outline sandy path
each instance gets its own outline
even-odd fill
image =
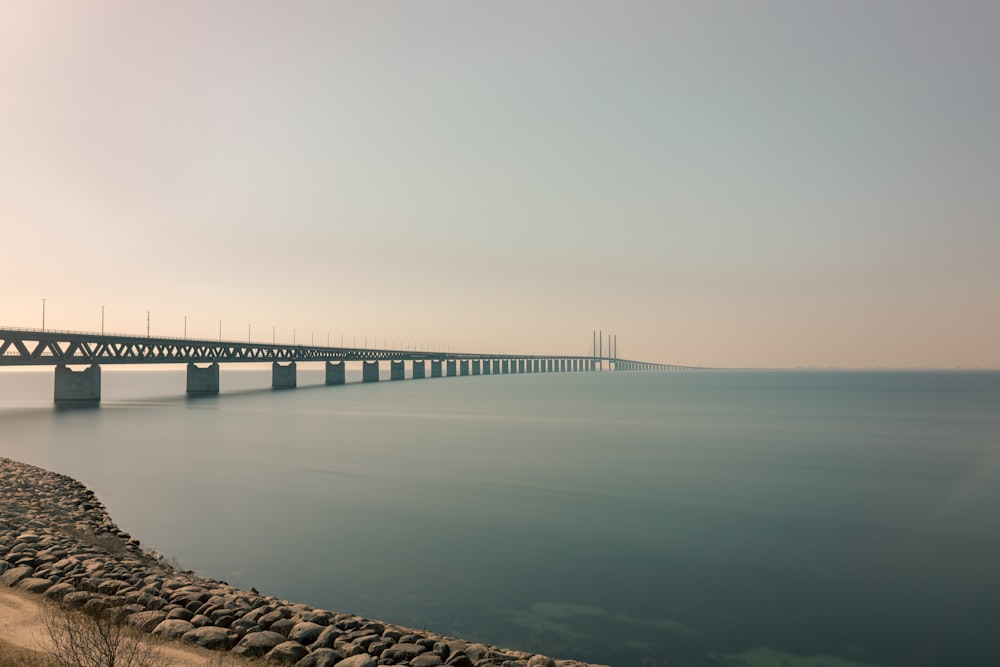
[[[20,647],[35,650],[46,650],[50,645],[40,618],[41,605],[46,603],[38,596],[4,587],[0,587],[0,638]],[[173,642],[157,642],[165,659],[164,665],[172,667],[247,667],[252,663],[229,654],[213,652]]]

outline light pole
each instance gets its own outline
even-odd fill
[[[219,320],[219,340],[221,343],[222,339],[222,320]]]
[[[41,330],[44,331],[45,329],[45,317],[46,307],[45,309],[46,303],[47,298],[43,298],[41,299],[42,303],[42,323]]]
[[[275,332],[276,328],[275,326],[272,326],[272,345],[274,345],[276,341],[276,336]]]
[[[251,341],[251,325],[252,324],[248,323],[248,343],[252,342]]]
[[[151,311],[147,310],[147,338],[151,337],[150,336],[150,327]]]
[[[184,337],[186,340],[187,336],[187,315],[184,315]]]
[[[101,307],[101,334],[104,335],[105,331],[105,307],[103,304]]]

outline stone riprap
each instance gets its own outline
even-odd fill
[[[82,608],[111,608],[131,625],[158,636],[190,642],[211,649],[302,667],[372,667],[379,665],[478,667],[586,667],[585,663],[551,658],[452,638],[351,615],[322,610],[249,591],[175,568],[157,553],[143,551],[138,541],[117,527],[93,492],[72,478],[0,457],[0,583]]]

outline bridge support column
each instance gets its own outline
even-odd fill
[[[525,360],[519,358],[516,362],[517,373],[524,373],[525,371]]]
[[[501,370],[501,360],[497,359],[492,361],[492,370],[493,374],[501,374],[501,372],[507,372]]]
[[[61,364],[55,367],[54,403],[64,405],[81,405],[96,404],[100,402],[101,394],[101,371],[99,365],[94,364],[85,369],[78,371],[74,371],[65,365]]]
[[[469,376],[469,360],[459,360],[459,372],[461,376]]]
[[[341,361],[337,362],[331,362],[327,361],[325,365],[325,385],[338,385],[345,384],[346,380],[345,362]]]
[[[442,360],[431,360],[431,378],[438,378],[442,377]]]
[[[482,360],[482,374],[487,375],[492,374],[492,365],[491,360]]]
[[[379,373],[379,363],[376,359],[375,361],[364,361],[362,368],[362,378],[363,382],[377,382],[380,380]]]
[[[426,376],[426,368],[424,360],[414,360],[412,363],[412,375],[413,379],[424,379]]]
[[[481,362],[478,358],[472,361],[472,375],[476,376],[481,374]]]
[[[446,363],[446,372],[448,377],[455,377],[457,374],[456,367],[457,369],[457,361],[453,359],[449,359]]]
[[[219,377],[219,365],[217,362],[204,367],[199,367],[193,363],[187,364],[186,387],[186,391],[188,395],[209,395],[218,394],[220,386]]]
[[[390,376],[390,380],[401,380],[405,379],[405,361],[391,361]]]
[[[508,374],[510,371],[510,360],[506,359],[505,358],[502,362],[502,368],[501,373],[504,374]]]
[[[297,363],[293,361],[283,365],[278,362],[272,362],[272,388],[294,388],[297,384]]]

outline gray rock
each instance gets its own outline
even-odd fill
[[[298,642],[292,641],[285,641],[272,649],[265,657],[266,660],[286,664],[294,664],[310,653],[308,649]]]
[[[368,655],[364,654],[360,654],[354,656],[348,657],[337,663],[337,667],[376,667],[376,663],[375,659]]]
[[[443,664],[443,662],[438,654],[434,653],[424,653],[410,660],[411,667],[436,667]]]
[[[317,648],[333,648],[336,639],[344,635],[344,632],[334,626],[326,626],[313,643],[311,647],[315,650]]]
[[[460,650],[451,654],[446,664],[452,667],[474,667],[474,662],[465,652]]]
[[[170,639],[179,639],[188,632],[195,629],[191,623],[185,620],[177,619],[166,619],[159,624],[153,629],[152,634]]]
[[[154,610],[133,613],[127,616],[125,620],[127,624],[137,628],[144,632],[149,632],[156,628],[162,621],[166,620],[167,616],[165,612]]]
[[[290,630],[287,635],[289,640],[297,642],[305,646],[313,644],[324,630],[325,627],[316,623],[306,621],[295,624]]]
[[[47,589],[44,594],[47,598],[55,600],[62,600],[64,596],[75,591],[75,590],[71,584],[64,582],[58,582]]]
[[[233,653],[249,657],[259,657],[264,655],[280,644],[286,641],[284,636],[278,633],[267,631],[255,632],[257,633],[248,634],[241,639],[232,650]]]
[[[406,660],[411,660],[421,654],[426,652],[426,648],[420,645],[411,643],[400,643],[392,646],[383,651],[381,658],[386,659],[390,659],[399,662]]]
[[[194,617],[193,613],[181,607],[170,610],[168,613],[167,618],[174,619],[178,619],[182,620],[189,621]]]
[[[35,577],[27,577],[22,579],[16,584],[16,588],[29,592],[37,594],[42,594],[52,586],[53,582],[47,578]]]
[[[208,649],[217,650],[230,650],[236,643],[237,637],[235,633],[227,629],[210,626],[198,627],[185,633],[181,638],[184,641],[196,644]]]
[[[555,660],[543,655],[534,655],[527,662],[528,667],[555,667]]]
[[[321,648],[314,651],[295,664],[295,667],[332,667],[341,663],[343,659],[341,655],[333,649],[327,648]]]
[[[19,582],[23,579],[30,577],[34,572],[34,568],[27,565],[10,568],[0,576],[0,584],[11,587],[15,586]]]

